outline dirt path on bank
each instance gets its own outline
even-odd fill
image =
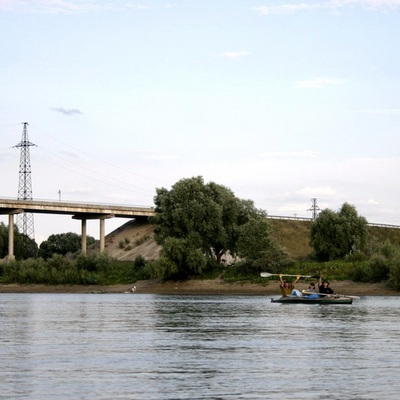
[[[136,293],[161,294],[207,294],[230,295],[280,295],[278,282],[274,281],[265,286],[256,284],[246,283],[227,283],[222,280],[216,279],[214,280],[192,280],[180,282],[169,282],[161,283],[157,280],[148,280],[135,282],[130,285],[113,285],[109,286],[89,285],[60,285],[52,286],[32,284],[33,285],[22,285],[16,284],[4,285],[0,285],[0,293],[125,293],[131,286],[136,286]],[[383,283],[372,284],[368,283],[357,283],[350,281],[331,281],[330,285],[337,293],[342,294],[362,296],[396,296],[400,295],[400,291],[394,290],[389,288]],[[296,285],[299,290],[307,289],[307,285],[300,284]]]

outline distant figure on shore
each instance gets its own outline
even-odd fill
[[[136,286],[134,286],[129,289],[129,293],[133,293],[136,292]]]

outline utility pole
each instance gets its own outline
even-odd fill
[[[310,209],[306,210],[312,212],[312,219],[315,220],[316,220],[318,211],[320,211],[320,209],[317,204],[317,200],[316,198],[312,198],[311,200],[312,204]]]
[[[22,141],[13,147],[20,148],[19,184],[18,189],[18,200],[32,200],[32,185],[31,176],[30,153],[29,148],[36,145],[30,142],[28,138],[28,133],[27,129],[28,123],[24,121],[23,126]],[[19,232],[27,236],[34,241],[34,225],[33,214],[29,213],[21,213],[23,214],[18,214],[16,224],[19,230]]]

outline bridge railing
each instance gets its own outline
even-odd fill
[[[306,217],[285,216],[267,215],[267,218],[272,219],[292,220],[303,221],[311,221],[314,219]],[[400,229],[399,225],[388,224],[376,223],[371,223],[367,222],[368,226],[383,227],[385,228]]]

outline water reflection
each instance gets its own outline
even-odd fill
[[[103,294],[75,295],[0,294],[0,358],[2,365],[0,372],[0,393],[4,398],[51,399],[87,398],[106,399],[211,399],[270,398],[323,399],[396,399],[399,386],[397,378],[400,356],[400,350],[396,344],[400,333],[400,298],[365,298],[348,306],[292,305],[273,304],[261,296],[204,296],[112,295]]]

